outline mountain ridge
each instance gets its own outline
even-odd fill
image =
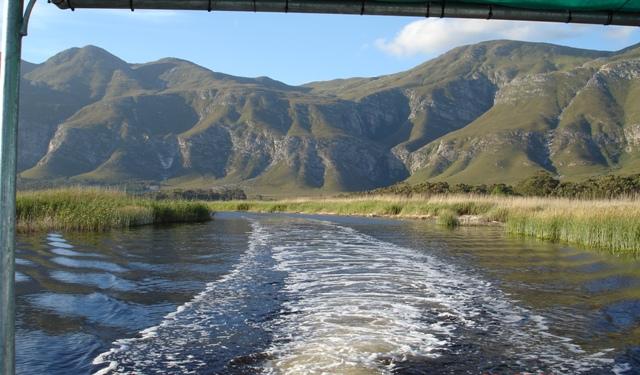
[[[56,180],[77,183],[113,183],[125,181],[144,181],[179,186],[236,184],[263,191],[332,192],[371,189],[402,181],[447,180],[458,183],[510,182],[542,169],[572,180],[605,173],[632,173],[640,171],[640,112],[633,103],[640,97],[640,44],[614,52],[584,50],[550,44],[500,40],[459,47],[406,71],[380,77],[343,79],[292,86],[267,77],[245,78],[219,73],[182,59],[166,58],[147,63],[130,64],[96,46],[68,49],[39,64],[30,64],[23,72],[22,111],[20,127],[19,169],[22,181]]]

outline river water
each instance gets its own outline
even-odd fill
[[[17,371],[21,374],[495,374],[640,374],[640,262],[566,246],[506,237],[501,228],[463,228],[449,231],[427,222],[319,216],[219,213],[212,223],[140,228],[96,234],[67,234],[55,233],[19,236],[17,268]]]

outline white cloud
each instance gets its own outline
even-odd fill
[[[607,29],[605,33],[606,37],[614,40],[619,39],[625,40],[629,40],[636,29],[637,28],[631,27],[612,27]]]
[[[375,41],[375,45],[384,52],[397,56],[411,56],[419,54],[431,55],[443,52],[459,45],[470,44],[487,40],[502,39],[509,39],[527,41],[552,42],[559,42],[584,36],[589,33],[594,32],[596,28],[600,28],[600,33],[605,26],[593,26],[570,24],[531,22],[492,20],[440,19],[426,19],[409,23],[391,40],[382,38]],[[634,29],[627,27],[607,26],[605,35],[610,38],[628,38]]]

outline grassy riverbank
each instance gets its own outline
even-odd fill
[[[182,201],[157,201],[150,199],[136,198],[119,191],[94,188],[67,188],[59,189],[19,192],[17,199],[17,230],[22,232],[44,230],[83,231],[103,231],[111,229],[158,223],[187,222],[204,221],[210,219],[209,210],[205,204],[201,203]]]
[[[208,203],[211,210],[219,211],[289,212],[296,213],[377,216],[385,216],[403,218],[438,218],[438,223],[446,226],[503,224],[507,233],[539,238],[552,241],[572,243],[605,250],[618,254],[640,255],[640,200],[578,200],[547,198],[534,198],[458,195],[438,196],[405,198],[394,196],[372,196],[352,198],[320,199],[302,199],[275,201],[244,201],[212,202]]]

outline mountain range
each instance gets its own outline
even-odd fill
[[[293,86],[265,77],[245,78],[218,73],[181,59],[169,58],[143,64],[130,64],[96,46],[68,49],[39,64],[23,63],[18,163],[21,183],[44,181],[109,184],[136,181],[180,187],[243,186],[251,191],[289,193],[356,191],[390,185],[397,182],[446,181],[453,183],[512,183],[542,169],[569,181],[607,173],[623,174],[640,173],[640,45],[615,52],[592,51],[547,44],[500,40],[459,47],[405,72],[380,77],[344,79]]]

